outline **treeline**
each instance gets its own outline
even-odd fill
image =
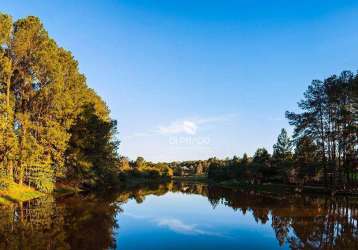
[[[304,185],[320,185],[335,189],[358,188],[358,75],[348,71],[344,71],[338,76],[334,75],[322,81],[314,80],[304,94],[304,98],[298,103],[301,113],[285,112],[290,124],[294,126],[294,133],[292,138],[288,136],[286,130],[282,129],[273,148],[272,155],[264,148],[259,148],[252,157],[245,154],[241,157],[228,158],[223,160],[215,158],[197,161],[173,162],[168,164],[173,170],[175,176],[205,176],[216,181],[224,181],[233,180],[243,183],[259,184],[264,183],[280,183]]]
[[[166,163],[154,163],[145,161],[143,157],[137,157],[136,161],[131,161],[126,157],[120,157],[118,165],[119,178],[122,182],[132,178],[157,179],[169,179],[173,177],[173,169]]]
[[[197,176],[206,176],[208,171],[209,165],[213,160],[206,160],[174,162],[168,162],[170,163],[162,162],[154,163],[149,161],[145,161],[144,157],[139,157],[135,160],[129,160],[128,157],[121,156],[119,160],[118,166],[119,178],[123,181],[133,178],[156,179],[162,178],[166,179],[170,179],[174,176],[180,177]]]
[[[272,155],[264,148],[257,149],[254,155],[250,157],[245,153],[241,158],[236,156],[231,159],[222,160],[214,158],[209,159],[210,163],[208,171],[208,178],[220,181],[235,180],[249,184],[259,184],[267,182],[274,183],[297,183],[310,177],[314,177],[309,174],[309,172],[305,172],[302,176],[298,176],[297,169],[301,164],[301,156],[303,156],[309,163],[312,168],[317,164],[316,158],[311,158],[311,155],[300,155],[303,153],[297,150],[292,151],[293,141],[289,138],[285,129],[282,129],[276,143],[273,147],[273,153]]]
[[[101,98],[91,89],[87,86],[85,76],[79,72],[78,63],[70,52],[58,46],[54,40],[50,37],[37,17],[30,16],[13,22],[11,16],[4,14],[0,14],[0,166],[1,178],[9,179],[21,184],[30,185],[41,191],[48,192],[52,191],[56,182],[60,181],[69,182],[76,185],[91,187],[113,182],[117,179],[115,175],[117,157],[116,150],[118,142],[113,139],[116,131],[116,122],[110,119],[108,108]]]
[[[191,161],[173,162],[168,165],[172,168],[173,168],[174,174],[176,176],[205,176],[208,170],[209,165],[211,161],[203,160],[199,160],[197,161]]]
[[[302,113],[286,112],[286,116],[289,120],[290,124],[294,126],[294,139],[296,143],[297,149],[303,151],[300,155],[310,153],[312,158],[316,158],[319,163],[323,166],[324,182],[333,186],[345,184],[349,184],[357,180],[358,156],[358,75],[348,71],[344,71],[338,76],[334,75],[322,81],[314,80],[304,94],[304,99],[297,103]],[[307,163],[302,156],[303,166],[307,167]]]
[[[234,179],[245,182],[258,183],[269,182],[324,185],[333,189],[342,188],[357,187],[358,179],[358,75],[348,71],[344,71],[338,76],[334,75],[322,81],[314,80],[304,94],[304,98],[298,103],[301,113],[285,112],[290,124],[294,126],[293,138],[288,137],[287,132],[283,129],[278,137],[277,142],[273,147],[273,152],[271,156],[265,148],[258,149],[252,158],[245,155],[240,159],[236,157],[230,160],[222,161],[211,158],[208,173],[209,178],[220,180]]]

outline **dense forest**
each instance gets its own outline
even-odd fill
[[[78,63],[70,52],[58,46],[54,40],[50,37],[38,18],[31,16],[13,22],[11,16],[4,14],[0,14],[0,165],[2,185],[6,184],[9,180],[21,184],[25,184],[44,192],[51,192],[54,188],[56,182],[63,181],[88,187],[97,186],[105,183],[108,185],[116,180],[114,173],[117,156],[116,150],[118,143],[114,138],[116,131],[116,122],[110,118],[108,108],[104,102],[95,92],[87,86],[85,76],[79,72]]]

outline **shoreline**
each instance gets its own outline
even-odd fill
[[[21,185],[12,181],[6,180],[1,180],[4,187],[0,188],[0,206],[7,206],[23,202],[25,202],[42,197],[48,195],[52,195],[56,197],[63,197],[75,194],[76,193],[83,192],[84,190],[78,188],[73,186],[67,185],[61,185],[63,184],[57,186],[52,193],[45,193],[38,191],[33,188],[26,185]]]
[[[310,194],[335,195],[354,196],[358,196],[358,191],[342,190],[336,190],[328,189],[323,186],[317,185],[318,186],[306,185],[300,187],[297,185],[292,184],[274,183],[250,184],[245,183],[235,180],[216,181],[208,178],[204,176],[173,176],[172,180],[196,182],[205,183],[209,185],[217,186],[227,188],[239,188],[252,191],[259,192],[279,193]]]
[[[168,182],[173,181],[177,181],[198,183],[225,188],[235,189],[239,189],[261,193],[276,194],[313,194],[339,196],[349,196],[358,197],[358,191],[340,190],[333,190],[327,189],[323,186],[313,186],[307,185],[299,187],[297,185],[276,183],[250,184],[245,183],[235,180],[217,181],[210,179],[205,176],[174,176],[170,179],[131,178],[123,182],[117,187],[126,186],[148,185]],[[4,182],[6,187],[0,190],[0,204],[5,206],[28,201],[47,195],[53,195],[56,197],[63,197],[86,191],[79,188],[68,185],[58,185],[54,191],[50,194],[43,193],[25,185],[21,185],[11,181],[5,180]],[[95,189],[89,192],[95,192]]]

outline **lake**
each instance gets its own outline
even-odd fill
[[[358,249],[358,201],[350,197],[341,197],[290,195],[278,195],[257,193],[236,189],[230,189],[185,182],[171,182],[163,184],[155,184],[122,188],[118,191],[108,192],[104,194],[83,194],[57,198],[49,196],[14,206],[0,208],[0,249],[123,249],[236,249]]]

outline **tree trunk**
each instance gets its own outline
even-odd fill
[[[13,179],[13,175],[14,171],[13,162],[14,161],[10,160],[8,162],[8,174],[9,178]]]
[[[23,148],[26,143],[25,138],[26,140],[26,135],[27,131],[25,121],[22,121],[22,134],[20,138],[20,150],[22,151]],[[24,163],[23,165],[24,160],[21,158],[23,158],[22,154],[20,158],[19,169],[19,177],[18,175],[19,180],[19,184],[21,185],[23,184],[24,174]]]

